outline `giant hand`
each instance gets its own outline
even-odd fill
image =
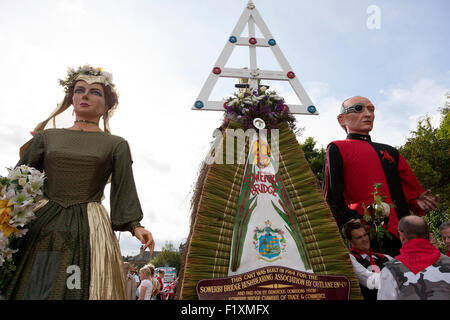
[[[134,236],[139,239],[144,246],[141,251],[145,251],[147,247],[150,251],[150,255],[153,255],[153,253],[155,245],[152,234],[147,230],[143,227],[136,227],[134,230]]]
[[[438,205],[439,201],[439,195],[434,196],[431,192],[431,190],[427,190],[419,196],[417,200],[417,202],[421,209],[427,212],[436,209]]]

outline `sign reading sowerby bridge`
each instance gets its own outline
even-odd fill
[[[260,268],[246,273],[225,278],[209,279],[200,280],[197,284],[197,294],[200,300],[348,300],[350,291],[350,282],[346,277],[342,276],[317,275],[279,266],[268,267]]]

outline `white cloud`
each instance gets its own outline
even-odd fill
[[[381,92],[387,99],[382,103],[387,107],[391,107],[398,108],[402,107],[412,111],[413,112],[434,111],[438,108],[442,107],[444,99],[445,92],[449,90],[435,80],[426,78],[418,81],[411,87],[399,86],[386,90],[381,90]]]
[[[432,126],[437,127],[440,122],[440,113],[439,109],[444,106],[445,98],[445,93],[450,90],[445,84],[432,79],[425,78],[419,80],[411,86],[403,85],[398,85],[380,92],[384,98],[376,106],[376,118],[373,132],[376,132],[376,137],[390,144],[397,146],[403,145],[408,137],[411,131],[417,127],[417,121],[430,115]]]

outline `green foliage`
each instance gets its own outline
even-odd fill
[[[434,238],[437,242],[442,250],[446,250],[443,242],[440,236],[439,226],[444,222],[450,221],[450,210],[448,202],[446,203],[441,202],[437,209],[428,213],[425,217],[425,220],[429,226]]]
[[[440,203],[437,209],[427,213],[425,219],[429,225],[434,237],[442,247],[442,244],[439,232],[439,227],[441,223],[450,220],[450,159],[450,94],[447,94],[447,101],[445,105],[441,110],[441,122],[439,128],[433,128],[429,115],[424,119],[419,120],[416,131],[411,131],[412,135],[407,141],[399,150],[408,163],[422,185],[424,189],[431,189],[433,193],[440,195]]]
[[[399,149],[400,152],[407,161],[419,180],[426,189],[431,189],[435,192],[448,188],[450,173],[450,166],[448,166],[450,159],[449,149],[450,143],[448,139],[439,139],[437,135],[439,129],[434,129],[430,123],[430,119],[428,116],[425,120],[420,120],[416,131],[412,131],[413,136],[407,140],[407,143]],[[448,191],[444,196],[448,196]]]
[[[148,262],[152,264],[157,268],[158,267],[163,267],[167,265],[171,267],[175,267],[177,271],[177,273],[180,269],[181,259],[181,255],[177,249],[175,249],[172,243],[168,241],[166,241],[166,242],[160,253],[155,256],[156,257],[152,259]]]
[[[320,184],[323,180],[323,175],[322,170],[326,155],[326,151],[323,147],[319,149],[315,148],[317,141],[313,137],[309,137],[300,145],[303,151],[306,159],[310,165],[311,169],[316,177]]]
[[[442,118],[440,127],[437,132],[437,136],[439,140],[447,140],[447,142],[450,138],[450,115],[449,117],[450,111],[450,91],[447,95],[447,100],[445,105],[443,109],[442,107],[441,114]]]
[[[374,190],[371,194],[374,200],[372,203],[367,206],[363,202],[364,214],[364,220],[372,227],[369,233],[370,239],[377,239],[377,241],[382,240],[385,236],[392,240],[390,232],[384,227],[391,208],[395,206],[384,203],[386,196],[380,193],[381,183],[375,183],[374,186]]]

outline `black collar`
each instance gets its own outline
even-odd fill
[[[351,133],[347,135],[347,139],[353,139],[365,141],[371,142],[371,138],[370,135],[363,135],[355,133]]]

